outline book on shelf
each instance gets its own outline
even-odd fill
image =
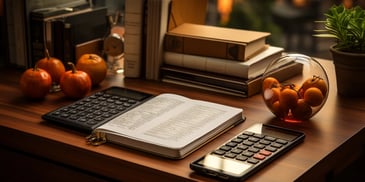
[[[159,68],[161,64],[163,47],[163,41],[164,35],[168,29],[168,21],[170,10],[171,3],[174,3],[170,0],[147,0],[147,7],[146,24],[145,30],[146,36],[145,59],[145,78],[148,79],[157,80],[159,77]]]
[[[171,83],[213,91],[226,94],[244,97],[249,97],[260,92],[261,90],[261,83],[262,75],[255,78],[249,79],[245,79],[237,77],[203,71],[180,67],[168,65],[161,66],[162,77],[162,81]],[[275,77],[281,82],[293,77],[302,73],[303,65],[300,63],[292,62],[288,62],[288,63],[279,67],[273,71],[270,75]]]
[[[2,1],[5,11],[4,10],[6,21],[6,26],[2,27],[6,30],[7,34],[6,38],[8,43],[8,50],[9,54],[7,55],[10,64],[22,68],[27,68],[33,66],[28,59],[27,48],[27,22],[26,18],[27,16],[25,11],[26,7],[26,2],[19,0],[12,0],[10,1]]]
[[[125,33],[124,38],[125,50],[124,73],[125,77],[145,77],[146,79],[157,80],[160,78],[159,69],[162,63],[164,37],[166,32],[170,29],[184,22],[204,23],[206,10],[207,0],[129,0],[125,0]],[[191,9],[195,9],[194,13],[190,13]],[[189,11],[189,15],[185,12]],[[188,7],[194,7],[189,9]]]
[[[191,99],[177,94],[164,93],[154,97],[135,108],[102,125],[95,129],[89,138],[91,143],[96,142],[110,142],[151,153],[174,159],[181,159],[227,130],[244,121],[244,117],[241,108],[238,108],[211,102],[200,100]]]
[[[30,13],[30,24],[32,25],[30,28],[30,37],[31,59],[33,65],[40,59],[44,58],[45,47],[46,45],[52,57],[55,57],[65,62],[72,61],[76,61],[75,53],[76,45],[84,43],[98,38],[102,38],[105,34],[107,27],[106,17],[107,11],[106,7],[101,6],[101,7],[88,8],[52,16],[41,16],[42,11],[34,10]]]
[[[279,58],[282,54],[284,49],[280,47],[277,47],[266,45],[267,48],[262,52],[255,56],[244,62],[233,61],[228,59],[217,58],[206,56],[201,56],[185,54],[165,51],[163,60],[165,64],[188,68],[204,71],[239,77],[241,78],[250,79],[254,78],[262,74],[269,63],[273,60]]]
[[[124,45],[124,75],[127,77],[140,77],[143,63],[143,38],[144,40],[143,32],[145,11],[145,4],[147,0],[125,0],[125,11],[124,20],[125,24]]]
[[[265,32],[237,29],[213,26],[188,23],[183,23],[175,28],[166,32],[164,43],[164,50],[167,51],[188,54],[228,59],[240,61],[245,61],[265,49],[266,39],[271,33]]]

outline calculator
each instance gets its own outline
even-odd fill
[[[198,159],[190,163],[190,168],[198,173],[205,175],[212,176],[221,180],[234,181],[239,181],[247,179],[251,175],[259,170],[269,163],[295,146],[303,141],[305,136],[302,132],[285,128],[266,124],[258,123],[253,125],[236,136],[225,142],[213,151]]]
[[[75,102],[42,115],[42,119],[51,122],[59,124],[77,130],[85,132],[90,132],[99,126],[122,114],[135,107],[143,103],[154,96],[150,94],[122,87],[118,87],[114,86],[98,92],[91,95]]]

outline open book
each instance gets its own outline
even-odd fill
[[[194,100],[180,95],[164,93],[154,97],[141,105],[113,119],[105,124],[100,126],[94,130],[92,135],[88,137],[89,144],[97,145],[106,142],[111,142],[166,157],[175,159],[179,159],[184,157],[225,131],[238,124],[244,121],[244,117],[241,108],[237,108],[210,102],[199,100]]]

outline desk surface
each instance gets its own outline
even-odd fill
[[[204,146],[182,160],[171,160],[122,147],[111,144],[107,144],[96,147],[85,144],[85,133],[81,133],[47,123],[41,119],[41,115],[73,101],[65,98],[61,92],[49,94],[43,101],[30,101],[25,99],[18,88],[18,80],[22,71],[8,70],[2,70],[0,74],[0,146],[36,157],[91,174],[95,174],[112,179],[132,181],[150,179],[172,181],[185,180],[199,181],[214,180],[196,174],[189,169],[189,163],[215,148],[254,123],[260,122],[273,124],[303,131],[306,135],[305,141],[248,179],[250,181],[287,181],[313,179],[324,180],[335,176],[337,172],[361,154],[364,149],[365,139],[365,98],[343,98],[338,96],[336,90],[334,68],[331,61],[320,60],[329,75],[330,83],[330,92],[327,102],[320,112],[315,115],[310,121],[299,123],[287,123],[276,119],[265,106],[259,94],[249,98],[242,98],[158,82],[135,79],[125,79],[120,75],[108,75],[107,79],[101,83],[100,87],[94,88],[93,92],[113,85],[126,87],[154,94],[169,92],[181,94],[192,98],[206,100],[242,108],[247,118],[245,122],[230,130]]]

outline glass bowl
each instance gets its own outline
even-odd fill
[[[262,78],[262,97],[267,107],[274,115],[282,120],[290,122],[299,122],[308,120],[321,110],[327,99],[329,91],[329,82],[326,72],[319,62],[313,58],[302,54],[286,54],[277,59],[273,60],[267,67]],[[277,71],[279,68],[289,64],[302,64],[302,71],[286,80],[283,80],[285,74],[294,74],[293,72],[281,73]]]

